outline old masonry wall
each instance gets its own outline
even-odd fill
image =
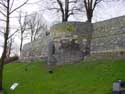
[[[111,58],[109,59],[118,58],[123,58],[125,55],[125,16],[121,16],[121,17],[114,18],[100,22],[95,23],[91,24],[86,22],[70,22],[60,23],[55,25],[51,27],[50,31],[50,35],[41,37],[40,39],[35,41],[31,43],[25,44],[22,51],[20,59],[26,61],[34,60],[43,59],[47,60],[48,54],[48,45],[49,41],[53,41],[55,46],[55,49],[54,56],[56,59],[58,64],[61,64],[69,62],[78,62],[84,58],[85,45],[88,38],[91,38],[91,52],[90,56],[85,57],[85,59],[91,60],[92,59],[106,59]]]

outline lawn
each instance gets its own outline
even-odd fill
[[[56,67],[53,74],[49,74],[47,70],[48,70],[45,63],[40,62],[26,63],[17,63],[9,64],[5,65],[4,74],[4,82],[5,94],[112,94],[112,84],[113,82],[119,80],[117,79],[121,79],[125,81],[125,60],[104,60],[102,61],[94,61],[82,62],[78,64],[67,65]],[[20,84],[19,85],[15,90],[13,93],[9,88],[14,82],[18,82]]]

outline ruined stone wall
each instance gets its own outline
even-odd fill
[[[90,36],[92,36],[92,32],[93,30],[92,25],[91,23],[75,22],[64,22],[66,23],[61,23],[56,25],[51,28],[52,35],[56,50],[55,49],[55,53],[54,55],[57,61],[56,60],[57,64],[71,63],[78,62],[79,62],[79,61],[84,59],[84,55],[86,43],[87,38]]]
[[[22,59],[24,60],[28,60],[30,59],[47,57],[48,55],[48,41],[53,40],[56,48],[55,53],[55,57],[57,58],[57,62],[62,63],[67,62],[78,61],[82,59],[83,57],[83,53],[81,53],[85,51],[86,40],[91,36],[92,36],[91,45],[91,54],[87,59],[95,58],[99,59],[106,58],[115,58],[120,57],[118,58],[125,57],[125,17],[123,16],[121,17],[119,17],[111,19],[104,21],[91,24],[87,23],[79,22],[74,22],[62,23],[54,25],[50,30],[50,36],[47,36],[41,37],[41,39],[25,45],[24,46],[21,56]],[[72,44],[72,39],[74,42],[73,46]],[[62,43],[63,45],[65,47],[62,47]]]
[[[87,59],[104,59],[108,58],[112,59],[117,58],[124,58],[125,56],[125,17],[123,16],[121,17],[119,17],[104,21],[95,23],[93,24],[94,30],[91,43],[91,56]]]
[[[97,52],[112,51],[120,50],[124,50],[125,48],[125,17],[117,17],[119,18],[115,18],[108,20],[105,21],[94,23],[93,26],[94,24],[93,28],[94,27],[93,37],[91,46],[91,50]]]
[[[61,44],[59,43],[61,40],[65,40],[69,41],[67,40],[72,41],[70,40],[75,39],[75,43],[76,41],[79,45],[80,43],[80,48],[83,52],[85,49],[85,45],[86,41],[89,36],[92,36],[93,29],[93,25],[91,23],[77,22],[64,22],[66,23],[61,23],[53,26],[50,31],[51,32],[51,36],[55,42],[56,45],[57,43],[57,46]]]
[[[49,55],[47,54],[48,52],[48,43],[51,39],[49,35],[47,37],[46,34],[43,34],[45,35],[40,38],[42,39],[38,39],[32,42],[33,43],[28,43],[23,46],[23,49],[21,53],[20,60],[23,61],[31,61],[43,59],[47,59],[45,58]]]
[[[54,41],[55,48],[55,52],[54,57],[55,57],[57,61],[55,61],[59,64],[70,62],[78,62],[83,59],[84,55],[83,53],[85,50],[85,45],[87,38],[91,35],[93,30],[92,26],[93,25],[89,23],[77,22],[64,22],[66,23],[62,23],[54,25],[50,30],[50,35],[48,36],[40,37],[42,38],[31,43],[24,45],[23,50],[21,54],[21,55],[20,59],[25,61],[32,60],[36,60],[41,59],[47,57],[48,57],[48,45],[49,41]]]

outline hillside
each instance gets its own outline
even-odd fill
[[[117,79],[121,79],[125,81],[125,60],[106,60],[104,61],[96,61],[82,62],[78,64],[67,65],[56,67],[53,74],[49,74],[48,71],[46,64],[41,62],[27,63],[21,63],[9,64],[5,65],[4,78],[4,80],[5,94],[92,94],[112,94],[112,84],[113,82],[119,80]],[[9,90],[10,86],[15,82],[19,82],[19,86],[15,89],[15,93]]]

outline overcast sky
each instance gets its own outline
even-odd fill
[[[114,2],[102,3],[103,4],[98,5],[98,6],[94,12],[93,22],[100,21],[101,21],[112,18],[114,17],[121,16],[125,15],[125,2],[122,2],[125,0],[120,0],[119,2],[115,2],[116,1],[118,0],[113,0]],[[43,0],[29,0],[28,4],[26,5],[22,8],[17,11],[23,10],[21,11],[26,12],[29,14],[30,14],[36,11],[41,12],[45,18],[47,22],[49,25],[55,23],[53,22],[57,22],[59,21],[58,17],[59,18],[57,15],[51,12],[47,11],[43,11],[41,7],[46,5],[44,4],[46,3],[41,2],[43,3],[39,2]],[[19,15],[18,14],[16,11],[12,16],[11,14],[11,20],[10,25],[13,31],[17,28],[15,27],[18,27],[17,18],[15,18]],[[77,17],[73,17],[73,16],[68,19],[71,21],[85,21],[86,19],[85,15],[83,16],[81,15]],[[19,46],[20,41],[18,37],[15,38],[14,48],[17,48],[18,50]],[[0,35],[0,55],[1,57],[2,50],[1,46],[3,45],[3,39]],[[22,2],[26,0],[14,0],[16,1],[15,3],[15,7],[22,3],[24,3]],[[1,21],[0,24],[0,28],[2,28],[4,24]],[[85,14],[84,12],[83,14]],[[0,16],[1,18],[1,14]]]

